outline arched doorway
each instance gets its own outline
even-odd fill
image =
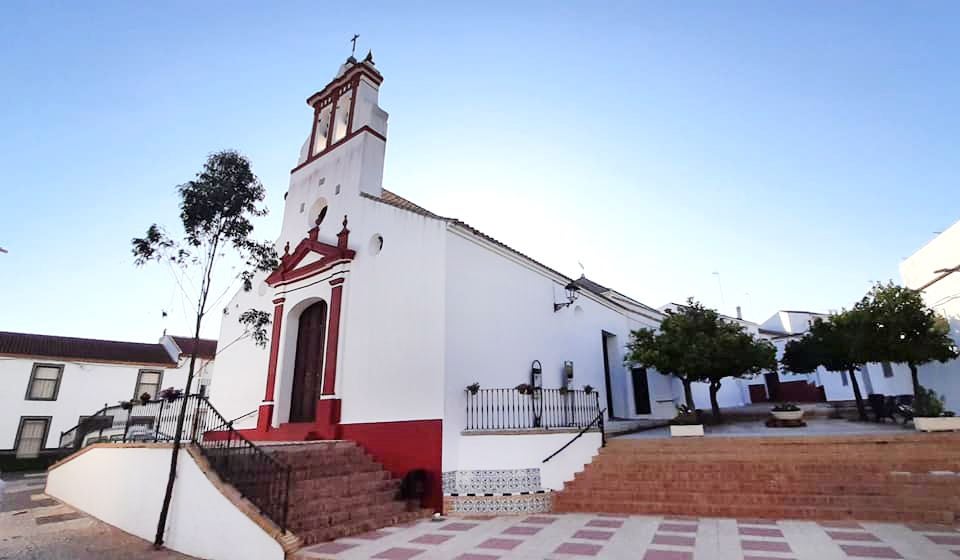
[[[311,305],[302,312],[299,320],[289,422],[313,422],[316,416],[316,405],[321,387],[324,350],[324,341],[327,307],[325,302],[321,301]]]

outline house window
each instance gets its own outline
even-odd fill
[[[843,386],[848,386],[849,382],[848,375],[846,371],[842,371],[841,373],[842,383]]]
[[[155,399],[159,391],[162,377],[162,371],[152,370],[140,370],[138,376],[134,394],[134,399],[139,399],[142,394],[147,393],[151,399]]]
[[[21,417],[20,423],[17,434],[15,446],[17,458],[32,458],[37,457],[43,447],[48,433],[50,417]]]
[[[892,367],[892,365],[888,362],[882,362],[881,365],[884,378],[890,378],[894,377],[894,373]]]
[[[35,363],[33,367],[26,395],[26,400],[34,400],[53,401],[57,399],[58,392],[64,365]]]

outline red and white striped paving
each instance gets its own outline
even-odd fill
[[[530,516],[452,518],[445,521],[423,521],[311,546],[298,552],[297,557],[302,560],[367,560],[494,560],[527,559],[586,560],[591,558],[621,560],[865,560],[873,559],[947,560],[960,558],[960,530],[953,526],[840,521],[833,522],[788,521],[590,514],[539,514]]]

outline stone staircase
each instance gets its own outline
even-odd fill
[[[418,505],[401,500],[399,494],[401,481],[395,478],[353,441],[318,441],[283,444],[261,444],[263,449],[292,467],[288,523],[289,530],[302,539],[304,545],[335,539],[421,518],[430,515],[430,510],[420,510]]]
[[[908,433],[878,436],[693,438],[657,439],[614,439],[554,497],[554,511],[684,515],[720,517],[794,519],[846,519],[951,523],[960,519],[960,434],[923,434]]]

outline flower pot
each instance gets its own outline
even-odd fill
[[[771,411],[771,413],[777,420],[786,421],[794,421],[802,419],[804,413],[803,409],[798,411]]]
[[[703,424],[696,424],[694,425],[670,425],[670,433],[672,437],[700,437],[704,436]]]
[[[929,432],[940,431],[951,431],[960,430],[960,417],[914,417],[914,425],[916,430]]]

